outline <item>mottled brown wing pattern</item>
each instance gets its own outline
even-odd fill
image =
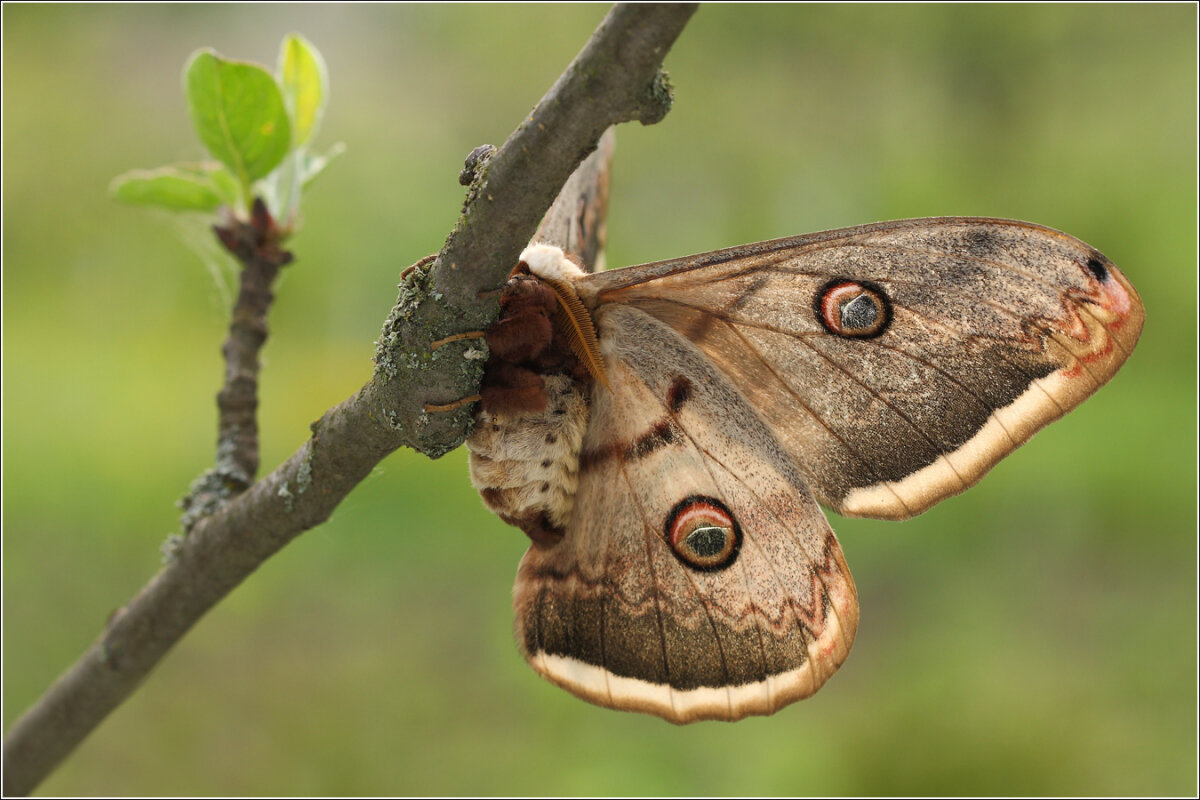
[[[576,284],[582,300],[597,311],[616,304],[639,308],[691,340],[742,392],[799,465],[820,499],[844,514],[904,519],[973,484],[999,459],[1088,396],[1114,373],[1137,341],[1144,315],[1134,288],[1104,256],[1079,240],[1046,228],[1013,221],[949,218],[886,223],[776,241],[585,277]],[[861,335],[839,335],[834,300],[845,287],[879,295],[875,310],[882,329]]]
[[[531,665],[550,680],[598,704],[656,714],[676,722],[765,714],[816,691],[846,657],[857,629],[857,596],[840,548],[815,499],[849,515],[908,517],[976,482],[990,466],[1107,381],[1136,344],[1144,320],[1134,288],[1102,254],[1070,236],[1027,223],[973,218],[944,218],[884,223],[781,240],[586,276],[553,247],[530,246],[506,292],[509,311],[488,333],[491,350],[477,432],[470,438],[472,477],[490,508],[525,531],[534,543],[522,561],[514,590],[517,641]],[[549,323],[560,307],[589,315],[597,335],[577,361],[579,340]]]
[[[588,700],[613,707],[650,712],[676,722],[766,714],[814,692],[847,656],[858,621],[855,588],[834,535],[789,455],[729,381],[690,342],[660,322],[635,309],[618,305],[601,309],[596,322],[612,391],[594,386],[590,421],[580,457],[576,513],[560,545],[530,549],[521,563],[515,590],[517,638],[530,663],[544,676]]]

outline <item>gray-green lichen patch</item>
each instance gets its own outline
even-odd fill
[[[404,271],[398,298],[376,344],[372,396],[377,400],[372,416],[404,434],[404,443],[432,458],[456,448],[464,440],[461,431],[472,422],[472,404],[464,404],[460,413],[457,406],[459,399],[477,394],[488,355],[487,345],[477,331],[488,323],[488,312],[494,317],[499,298],[491,297],[476,308],[446,308],[447,300],[438,292],[432,271],[433,257]]]
[[[671,109],[674,99],[673,87],[670,81],[669,75],[665,69],[658,70],[646,91],[646,98],[650,105],[651,113],[643,116],[639,121],[644,125],[654,124],[662,120]]]
[[[238,444],[233,437],[221,438],[218,443],[215,463],[213,471],[227,488],[238,487],[247,487],[253,482],[252,477],[246,473],[239,460],[237,453]]]
[[[434,258],[429,256],[406,270],[398,286],[399,292],[397,300],[383,326],[380,337],[376,342],[375,357],[376,373],[387,380],[393,379],[400,370],[413,368],[411,363],[397,363],[397,356],[406,337],[405,331],[415,320],[417,310],[425,300],[431,297],[436,301],[441,299],[441,295],[432,289],[431,270]]]
[[[177,533],[169,533],[160,547],[162,562],[165,566],[171,564],[176,558],[185,541],[185,537]]]
[[[303,460],[297,469],[296,478],[296,493],[301,495],[305,493],[311,484],[312,476],[312,448],[309,447]]]
[[[429,343],[446,337],[446,332],[431,329],[429,321],[438,317],[435,309],[421,306],[427,301],[439,301],[442,297],[434,290],[430,269],[433,259],[417,264],[405,273],[397,302],[383,327],[375,352],[375,376],[378,387],[395,382],[391,390],[383,392],[379,412],[390,427],[400,431],[410,427],[417,438],[421,438],[421,431],[432,425],[428,414],[418,414],[411,418],[399,413],[399,407],[390,407],[396,396],[393,392],[407,393],[423,387],[447,384],[462,387],[478,387],[482,379],[484,365],[488,357],[488,349],[484,340],[475,336],[457,339],[452,336],[434,349]],[[422,376],[432,372],[436,374],[427,379]],[[463,393],[468,394],[477,390],[468,388]],[[422,447],[421,452],[433,455]]]
[[[234,493],[235,487],[245,485],[243,473],[239,470],[233,470],[233,474],[218,467],[207,470],[192,482],[187,495],[179,501],[179,506],[185,511],[181,516],[181,523],[186,535],[200,520],[217,512]],[[218,464],[221,460],[220,452],[218,453]]]
[[[283,499],[286,510],[290,513],[294,510],[294,496],[290,491],[288,482],[284,481],[276,493],[279,497]]]

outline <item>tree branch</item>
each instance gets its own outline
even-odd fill
[[[485,329],[498,314],[498,294],[481,303],[483,293],[499,289],[564,182],[609,126],[634,119],[649,125],[660,120],[670,107],[671,93],[660,61],[695,10],[695,5],[615,5],[573,62],[504,145],[480,168],[468,194],[467,206],[429,273],[415,271],[401,287],[400,297],[377,344],[374,387],[384,415],[401,443],[436,458],[461,445],[472,419],[470,407],[433,415],[425,414],[426,404],[445,405],[473,394],[481,378],[483,360],[466,358],[473,352],[469,343],[440,348],[431,355],[427,344],[461,331]]]
[[[610,124],[636,119],[648,124],[662,119],[671,98],[659,63],[696,8],[691,5],[613,7],[585,47],[517,131],[475,174],[464,212],[431,269],[414,269],[407,275],[378,345],[375,376],[354,395],[330,410],[312,426],[312,436],[286,462],[212,514],[201,519],[172,552],[171,561],[127,605],[113,614],[98,641],[11,727],[3,749],[3,793],[27,794],[136,688],[160,659],[208,609],[299,533],[321,523],[382,458],[404,444],[436,458],[461,443],[472,419],[469,406],[444,414],[425,414],[425,404],[463,398],[476,391],[486,355],[468,338],[431,350],[429,343],[463,331],[484,328],[496,317],[496,298],[480,299],[500,286],[564,182]],[[602,220],[597,224],[594,201],[570,199],[584,239],[603,236]]]

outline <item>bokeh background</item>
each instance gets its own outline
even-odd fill
[[[859,589],[863,619],[851,658],[818,695],[768,718],[676,728],[656,719],[593,708],[536,678],[511,641],[510,587],[524,537],[484,511],[469,484],[463,450],[433,462],[407,451],[388,457],[323,526],[300,537],[208,615],[126,703],[40,788],[46,794],[1103,794],[1196,794],[1196,7],[1140,5],[702,7],[667,58],[677,106],[659,126],[619,128],[610,219],[610,266],[642,262],[774,237],[897,217],[980,214],[1028,219],[1076,234],[1113,258],[1143,294],[1148,320],[1139,348],[1110,386],[1009,458],[975,489],[903,524],[833,518]],[[461,160],[479,143],[501,143],[585,42],[605,6],[3,6],[3,720],[6,728],[92,641],[108,616],[158,569],[160,542],[177,527],[176,499],[212,460],[229,276],[192,227],[109,201],[105,187],[118,172],[202,156],[186,114],[179,77],[188,54],[202,46],[272,65],[283,34],[298,30],[324,53],[333,89],[318,145],[344,141],[349,149],[312,187],[272,317],[261,396],[264,468],[272,468],[303,442],[310,422],[369,378],[374,339],[393,301],[399,270],[440,246],[462,203]]]

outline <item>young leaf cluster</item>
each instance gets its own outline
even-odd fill
[[[109,190],[116,199],[135,205],[154,206],[177,212],[192,211],[212,212],[224,205],[242,220],[248,216],[255,197],[262,197],[283,234],[293,231],[298,224],[301,191],[345,148],[339,143],[320,156],[309,151],[328,99],[328,74],[318,49],[296,33],[284,38],[274,75],[258,64],[226,59],[209,49],[197,50],[189,59],[182,75],[187,104],[196,133],[213,161],[174,164],[150,170],[133,170],[115,178]]]

